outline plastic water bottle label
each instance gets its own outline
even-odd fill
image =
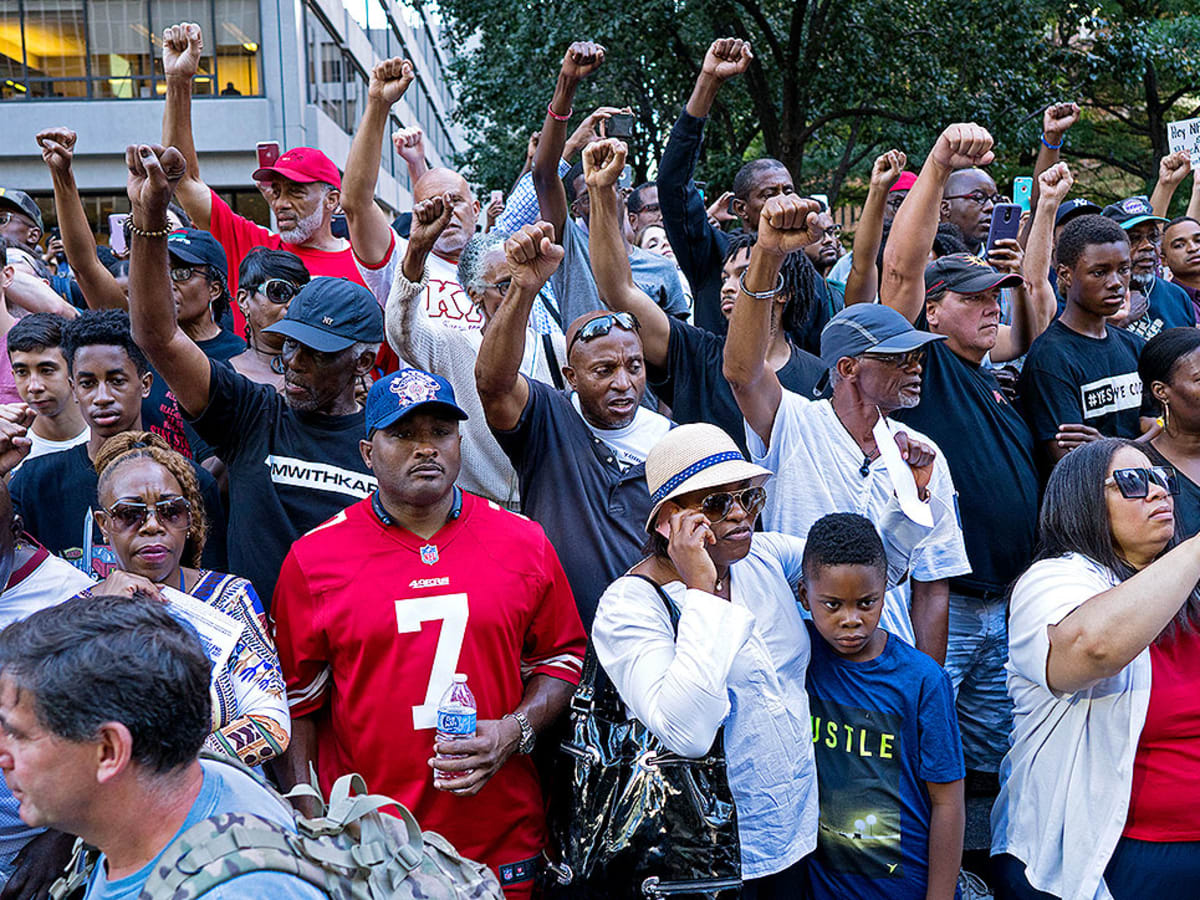
[[[437,730],[439,734],[450,735],[474,735],[476,730],[476,723],[477,715],[475,711],[463,712],[451,712],[439,710],[437,714]]]

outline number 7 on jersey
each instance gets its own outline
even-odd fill
[[[424,702],[412,708],[414,730],[432,729],[436,727],[436,712],[441,696],[452,682],[459,660],[469,616],[468,598],[466,593],[450,594],[403,599],[395,601],[398,633],[419,633],[427,622],[442,622]]]

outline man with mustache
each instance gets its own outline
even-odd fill
[[[284,337],[280,365],[285,384],[282,395],[271,386],[250,381],[226,365],[209,360],[178,324],[170,290],[165,222],[167,204],[184,173],[185,161],[177,150],[142,145],[127,148],[132,225],[129,305],[134,338],[172,389],[184,413],[227,466],[230,486],[229,570],[251,580],[263,601],[271,597],[282,561],[293,540],[367,495],[377,486],[357,448],[365,416],[355,394],[357,382],[371,370],[383,333],[383,318],[377,302],[366,288],[343,278],[315,277],[291,300],[284,318],[264,330]]]
[[[1181,216],[1171,221],[1165,229],[1163,242],[1164,260],[1173,277],[1173,283],[1186,293],[1196,311],[1200,315],[1200,221],[1190,216]]]
[[[540,784],[529,754],[538,733],[563,713],[581,675],[585,638],[567,580],[553,548],[538,525],[457,487],[461,458],[460,422],[467,419],[446,379],[408,367],[375,382],[367,398],[362,458],[378,480],[378,490],[296,542],[285,560],[275,597],[276,636],[293,718],[292,739],[279,773],[286,787],[309,781],[309,763],[315,763],[324,790],[343,772],[360,772],[372,790],[403,802],[425,827],[446,836],[464,855],[494,867],[508,898],[528,898],[547,837]],[[478,706],[475,737],[434,743],[439,701],[457,673],[465,674]]]

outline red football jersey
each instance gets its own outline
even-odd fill
[[[541,786],[529,756],[515,754],[475,797],[464,797],[436,790],[427,760],[432,756],[437,704],[456,672],[466,673],[481,719],[497,719],[520,705],[526,679],[540,673],[578,684],[587,640],[566,578],[555,552],[539,525],[481,498],[465,493],[460,514],[427,541],[399,526],[383,524],[366,498],[296,541],[284,562],[273,600],[277,642],[293,717],[320,712],[318,776],[325,791],[341,773],[360,772],[372,792],[390,795],[412,810],[422,827],[443,834],[467,857],[485,862],[497,870],[538,857],[546,842]],[[531,881],[510,886],[509,897],[527,897]]]

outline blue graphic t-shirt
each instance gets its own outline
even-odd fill
[[[859,663],[844,661],[821,637],[809,621],[812,652],[807,679],[818,780],[820,813],[817,850],[808,858],[814,898],[856,898],[860,900],[921,900],[926,896],[931,805],[925,782],[946,783],[964,778],[965,772],[952,688],[946,673],[930,657],[890,635],[883,651],[876,659]]]

